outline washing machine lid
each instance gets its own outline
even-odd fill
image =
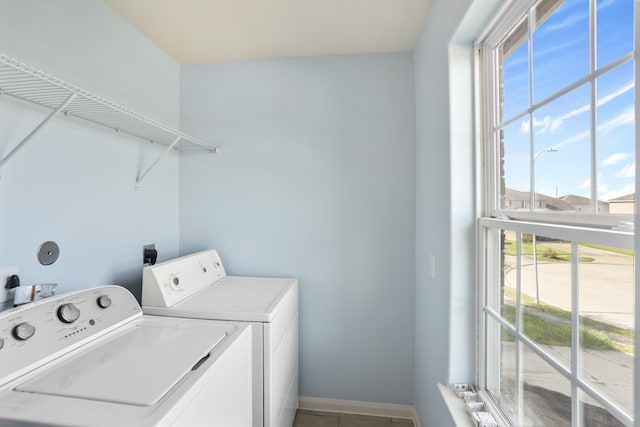
[[[168,308],[157,310],[153,306],[146,311],[152,314],[174,315],[184,317],[238,321],[248,321],[271,322],[275,316],[279,304],[294,285],[296,279],[278,278],[266,278],[231,276],[226,276],[192,296]]]
[[[196,325],[174,319],[167,322],[142,321],[118,331],[111,338],[94,345],[78,349],[68,358],[16,387],[15,390],[25,392],[143,406],[150,406],[155,404],[179,382],[205,356],[228,335],[220,326]]]

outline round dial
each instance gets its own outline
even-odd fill
[[[174,286],[178,286],[180,283],[180,281],[178,277],[172,274],[169,279],[171,284]]]
[[[111,298],[107,295],[100,295],[102,296],[98,297],[97,302],[98,306],[102,308],[108,308],[112,303],[112,302]]]
[[[62,322],[67,323],[73,323],[79,318],[80,314],[80,310],[72,303],[68,303],[61,305],[58,309],[57,313],[58,317]]]
[[[17,325],[13,328],[13,336],[17,339],[22,341],[26,340],[30,338],[34,335],[36,330],[34,326],[28,323],[24,322]]]

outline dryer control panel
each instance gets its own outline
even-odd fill
[[[0,366],[0,385],[20,375],[26,370],[30,370],[70,349],[106,333],[111,329],[138,317],[142,316],[141,308],[131,293],[125,288],[118,286],[105,286],[53,297],[8,310],[0,313],[0,358],[3,362]]]
[[[219,280],[223,279],[226,275],[224,267],[216,250],[206,250],[143,268],[143,275],[142,305],[146,306],[169,307],[189,297],[204,288]]]

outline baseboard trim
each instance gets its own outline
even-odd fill
[[[416,426],[420,427],[416,412],[414,407],[410,405],[392,404],[333,399],[299,396],[299,408],[303,409],[330,412],[338,412],[365,415],[382,416],[386,417],[410,419],[413,420]]]

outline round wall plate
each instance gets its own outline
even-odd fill
[[[43,265],[50,265],[54,263],[58,259],[60,251],[58,245],[53,241],[46,241],[39,246],[37,253],[38,261]]]

